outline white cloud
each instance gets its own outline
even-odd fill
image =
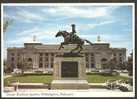
[[[112,24],[118,21],[119,20],[105,20],[107,21],[103,21],[96,23],[89,23],[91,24],[87,23],[87,24],[78,23],[77,29],[78,31],[83,30],[95,29],[94,28],[104,25],[103,26],[105,25]]]
[[[55,16],[62,16],[77,17],[88,18],[92,18],[103,17],[110,16],[110,15],[114,9],[118,8],[116,7],[107,7],[109,6],[101,7],[92,7],[88,8],[88,7],[86,8],[70,6],[63,6],[59,7],[55,7],[47,9],[45,9],[41,10],[45,13],[48,13]]]
[[[48,20],[46,19],[48,18],[37,13],[32,12],[22,9],[18,9],[13,16],[12,14],[10,15],[9,15],[6,13],[4,13],[4,17],[9,17],[13,19],[18,21],[19,22],[25,22],[30,23],[42,21]]]
[[[98,23],[92,24],[87,24],[88,28],[94,28],[98,26],[109,24],[114,23],[117,21],[115,20],[112,20],[108,21],[103,21]]]
[[[36,38],[41,41],[45,39],[46,42],[46,39],[53,38],[55,38],[55,34],[60,30],[65,30],[69,32],[71,31],[71,27],[70,24],[64,25],[66,24],[61,24],[63,25],[51,26],[52,27],[51,29],[48,25],[48,29],[47,27],[34,27],[30,29],[22,31],[22,32],[17,33],[16,32],[17,36],[16,40],[11,42],[12,43],[16,42],[21,43],[27,42],[28,41],[32,41],[32,38],[34,35],[38,37]],[[88,29],[95,28],[95,27],[103,25],[108,24],[115,22],[116,21],[104,21],[99,23],[93,24],[79,24],[77,28],[77,31],[80,31],[80,29]],[[86,38],[95,38],[98,36],[96,35],[90,35],[78,34],[79,36],[85,39]]]
[[[32,42],[33,40],[33,36],[35,35],[38,42],[40,42],[44,40],[45,42],[47,38],[47,41],[50,37],[51,39],[55,38],[55,35],[58,31],[58,29],[54,28],[49,28],[47,29],[43,28],[33,27],[33,28],[26,30],[25,30],[21,32],[16,33],[14,34],[18,34],[15,36],[17,37],[12,40],[9,39],[7,42],[8,45],[21,45],[26,42]]]

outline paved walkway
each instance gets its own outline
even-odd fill
[[[4,88],[5,90],[5,92],[42,92],[53,91],[57,91],[55,90],[41,89],[18,89],[15,91],[13,87],[8,87]],[[70,92],[75,91],[82,91],[95,92],[122,92],[118,89],[110,90],[103,88],[90,88],[92,89],[83,90],[57,90],[60,91],[65,91],[69,92],[70,91]]]
[[[105,83],[89,83],[89,85],[103,85],[104,87]]]
[[[4,79],[10,77],[12,77],[12,75],[4,75]]]

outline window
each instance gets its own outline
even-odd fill
[[[91,59],[91,62],[94,62],[94,59]]]
[[[28,62],[32,62],[32,59],[30,58],[28,58]]]
[[[45,64],[45,68],[48,68],[48,64]]]
[[[46,56],[45,61],[48,62],[48,57],[47,58]]]
[[[51,53],[51,56],[54,56],[54,53]]]
[[[54,58],[51,58],[52,63],[54,60]]]
[[[91,57],[94,57],[94,55],[95,54],[91,53]]]
[[[12,53],[10,54],[13,56],[16,54]]]
[[[86,65],[87,69],[89,66],[89,64],[87,62]]]
[[[39,69],[40,68],[44,67],[42,65],[44,64],[40,63],[39,65]]]
[[[45,56],[48,57],[48,53],[45,53]]]
[[[40,57],[39,60],[42,61],[42,57]]]
[[[40,57],[41,56],[44,54],[40,53]]]
[[[115,56],[116,56],[116,53],[112,54]]]
[[[122,61],[122,57],[119,58],[120,62]]]
[[[86,61],[88,61],[88,57],[86,57]]]
[[[102,58],[101,60],[102,62],[106,62],[108,60],[106,58]]]
[[[53,68],[53,63],[51,63],[51,68]]]
[[[122,56],[121,52],[120,54],[119,52],[119,56]]]
[[[91,56],[92,59],[94,59],[94,56]]]
[[[116,57],[114,57],[114,61],[116,61]]]
[[[88,53],[85,53],[85,56],[88,56]]]
[[[91,57],[91,61],[93,62],[94,61],[94,57],[92,55]]]
[[[11,57],[11,60],[14,61],[14,57]]]
[[[14,68],[15,68],[15,64],[13,63],[11,63],[11,67]]]
[[[91,68],[95,68],[95,66],[92,62],[91,67]]]

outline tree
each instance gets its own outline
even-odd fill
[[[125,70],[127,67],[126,66],[126,62],[118,64],[117,69],[121,70]]]
[[[133,51],[128,58],[127,65],[127,69],[129,73],[129,75],[131,75],[132,77],[133,73]]]
[[[8,27],[13,23],[13,19],[7,18],[6,17],[3,23],[3,32],[5,33]],[[11,69],[13,68],[9,67],[9,63],[8,65],[7,60],[4,60],[4,72],[11,72],[13,70]]]
[[[3,62],[4,68],[4,72],[6,73],[8,69],[7,62],[8,61],[4,59],[4,64]]]
[[[24,71],[28,68],[26,68],[28,64],[26,59],[24,58],[20,59],[19,58],[18,64],[18,68],[22,70],[22,74],[24,74]]]
[[[3,32],[5,33],[8,27],[13,23],[13,19],[7,18],[5,18],[3,25]]]
[[[112,73],[113,71],[116,67],[116,61],[113,57],[112,59],[110,59],[109,63],[108,61],[109,68],[111,71]]]
[[[4,73],[8,73],[12,72],[12,68],[8,63],[6,59],[4,59],[4,64],[3,62],[4,68]]]
[[[102,69],[108,69],[107,59],[103,58],[102,60],[101,58],[101,63]]]

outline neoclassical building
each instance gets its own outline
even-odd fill
[[[54,59],[57,54],[63,54],[64,52],[68,52],[72,49],[75,48],[76,45],[68,45],[64,46],[64,49],[58,50],[58,49],[60,45],[52,45],[44,44],[37,42],[35,41],[37,40],[33,40],[33,42],[25,43],[24,42],[24,47],[16,47],[8,48],[7,51],[7,61],[9,66],[13,68],[17,68],[15,67],[21,68],[22,65],[27,70],[44,70],[42,71],[48,70],[53,68]],[[113,58],[116,60],[116,64],[122,64],[126,59],[126,48],[111,48],[109,43],[105,43],[101,42],[99,36],[96,44],[95,42],[94,45],[85,45],[83,46],[83,50],[81,53],[84,55],[86,63],[86,67],[90,69],[101,69],[104,64],[105,63],[109,61],[109,60]]]

